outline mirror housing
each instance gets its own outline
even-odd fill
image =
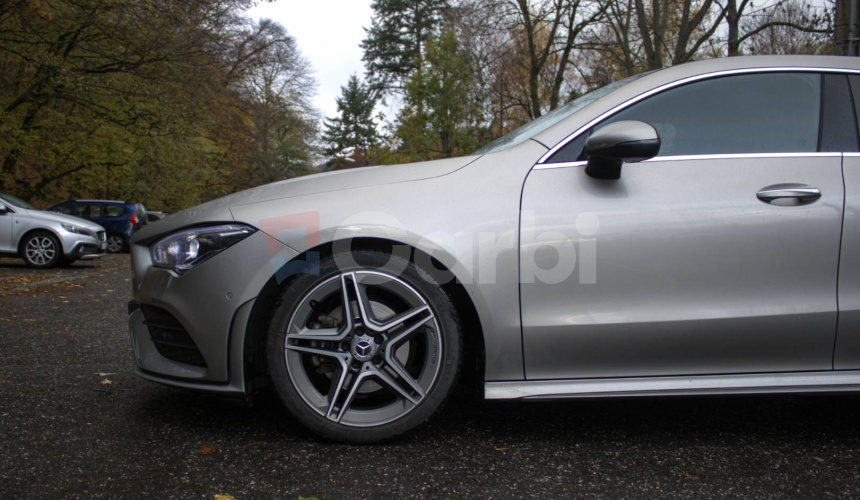
[[[623,163],[639,162],[656,156],[659,152],[661,141],[659,135],[654,127],[646,123],[638,121],[620,121],[608,125],[597,130],[586,140],[585,151],[588,161],[586,168],[586,173],[593,178],[602,179],[619,179]]]

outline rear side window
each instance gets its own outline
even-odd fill
[[[820,152],[858,152],[858,137],[857,124],[848,77],[842,74],[824,74],[824,92],[820,144]]]
[[[100,218],[102,213],[102,207],[98,205],[88,205],[86,212],[86,218]]]
[[[855,118],[858,125],[858,129],[860,129],[860,75],[849,75],[850,87],[854,104]]]
[[[599,124],[595,129],[621,120],[636,120],[648,123],[656,128],[662,140],[659,156],[725,154],[816,152],[818,148],[821,103],[822,75],[815,73],[763,73],[759,74],[727,76],[691,83],[656,94],[617,113]],[[583,158],[584,137],[567,145],[577,151],[557,152],[552,161],[570,161]]]
[[[72,215],[72,211],[70,207],[65,205],[61,205],[53,208],[53,211],[59,213],[67,215]]]
[[[88,211],[87,213],[88,205],[82,205],[76,204],[71,207],[72,211],[72,215],[74,215],[83,218],[88,218]]]
[[[111,218],[115,217],[119,217],[125,214],[125,208],[121,206],[112,205],[105,207],[105,216]]]

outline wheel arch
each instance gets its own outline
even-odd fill
[[[59,245],[62,256],[65,255],[62,238],[51,228],[44,226],[39,226],[27,230],[19,238],[16,246],[18,255],[23,257],[24,244],[28,237],[35,233],[43,232],[48,233],[55,237]]]
[[[459,380],[478,390],[484,379],[485,356],[483,327],[473,299],[457,277],[457,273],[426,251],[404,242],[384,238],[366,237],[351,238],[351,249],[356,250],[375,250],[391,255],[396,246],[407,246],[410,250],[410,261],[427,273],[452,273],[455,279],[450,279],[442,284],[442,289],[450,299],[457,312],[463,334],[463,368]],[[278,284],[277,276],[273,276],[266,283],[258,295],[250,314],[244,340],[244,374],[248,393],[252,393],[266,385],[267,372],[265,351],[266,335],[277,297],[292,282],[289,278]],[[292,261],[302,261],[315,252],[322,259],[332,255],[339,240],[324,243],[308,249],[295,257]],[[427,269],[414,260],[419,253],[422,261],[432,263],[435,269]]]

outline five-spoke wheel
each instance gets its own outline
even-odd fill
[[[292,413],[311,428],[332,439],[355,442],[374,442],[392,438],[418,425],[440,407],[456,377],[460,351],[459,329],[449,299],[434,281],[410,263],[392,267],[406,270],[395,275],[383,266],[393,257],[376,252],[356,252],[351,257],[366,264],[352,269],[338,269],[332,257],[322,262],[320,276],[302,275],[287,288],[272,323],[268,347],[270,371],[277,390]]]

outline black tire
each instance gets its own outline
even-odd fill
[[[127,245],[125,240],[120,234],[112,233],[107,236],[107,253],[120,253],[125,251]]]
[[[20,254],[27,266],[35,268],[45,269],[54,267],[62,261],[63,257],[63,249],[57,237],[48,231],[38,231],[29,234],[22,240],[20,248]]]
[[[334,441],[366,444],[392,440],[418,427],[443,406],[459,374],[462,349],[460,326],[450,299],[430,275],[404,259],[375,251],[356,251],[351,254],[355,264],[338,268],[335,256],[320,260],[319,274],[299,274],[287,284],[275,306],[268,333],[266,346],[269,378],[282,403],[297,420],[316,433]],[[336,341],[305,339],[306,335],[329,335],[329,331],[344,338]],[[354,312],[352,321],[342,315],[347,299]],[[328,329],[313,333],[316,320],[329,322]],[[399,274],[389,273],[389,269],[404,269]],[[359,305],[365,305],[372,311],[366,314]],[[324,297],[327,292],[329,298],[318,302],[315,297]],[[395,324],[383,333],[379,328]],[[330,374],[320,368],[331,367]],[[340,320],[334,319],[340,310]],[[312,319],[305,324],[305,316]]]

